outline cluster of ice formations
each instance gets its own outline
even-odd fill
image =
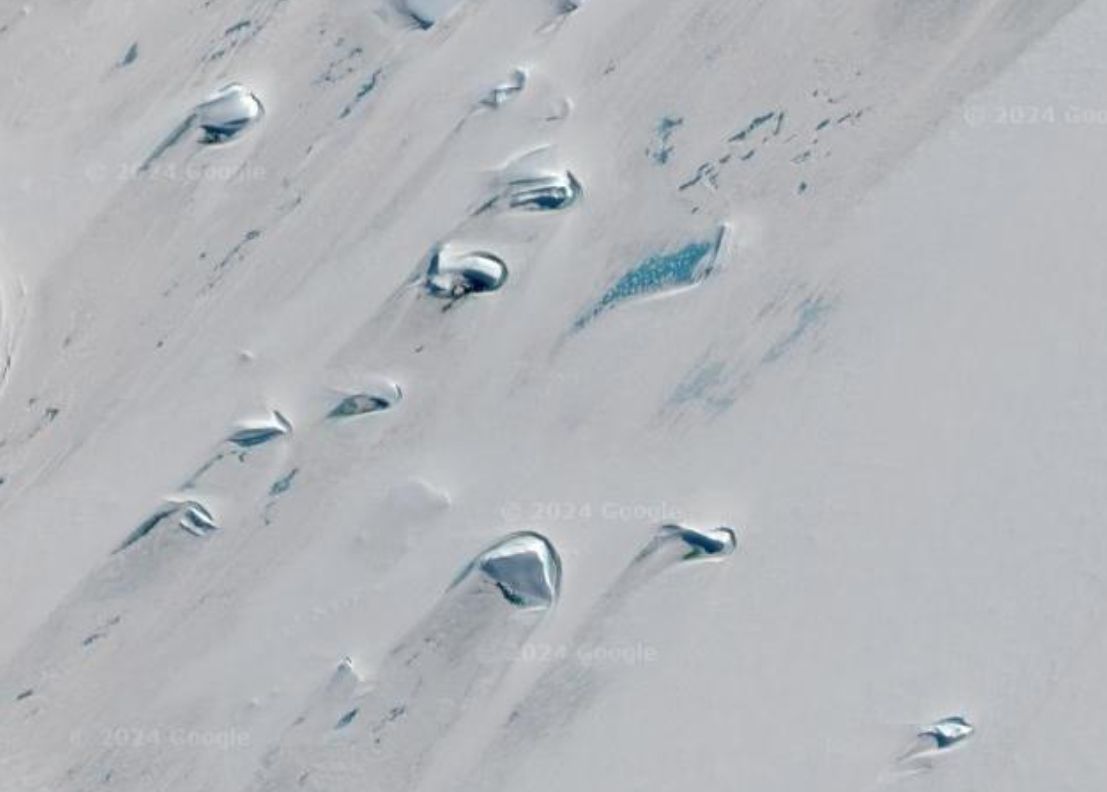
[[[426,277],[426,287],[432,295],[443,298],[456,299],[468,294],[494,291],[500,288],[507,279],[507,268],[502,259],[490,252],[478,251],[458,251],[449,246],[441,246],[432,254]]]
[[[559,595],[561,576],[561,561],[556,551],[546,538],[534,532],[519,532],[508,536],[481,553],[461,572],[454,585],[475,575],[479,575],[494,584],[510,603],[525,610],[543,610],[552,607]]]
[[[194,502],[183,503],[183,513],[178,523],[181,528],[194,536],[203,537],[215,531],[218,527],[210,511],[201,504]]]

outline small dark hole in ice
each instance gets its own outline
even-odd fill
[[[455,252],[446,247],[439,247],[432,256],[426,278],[427,289],[433,296],[456,299],[471,293],[480,293],[494,291],[500,288],[506,280],[508,270],[502,259],[492,253],[480,251],[468,252]]]
[[[259,98],[239,83],[232,83],[219,90],[195,109],[195,117],[198,124],[205,134],[204,142],[209,143],[223,142],[231,139],[262,118],[265,112]]]
[[[274,411],[270,419],[265,421],[247,425],[234,433],[228,438],[229,442],[242,448],[249,448],[260,445],[287,434],[291,431],[292,426],[280,412]]]
[[[347,726],[355,719],[358,714],[358,708],[354,708],[342,716],[337,722],[334,727],[334,729],[341,729]]]
[[[33,689],[29,688],[19,693],[16,697],[15,701],[20,701],[31,697],[34,693]]]

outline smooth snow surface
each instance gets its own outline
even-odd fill
[[[22,1],[0,6],[0,792],[547,792],[1035,791],[1105,789],[1107,422],[1107,232],[1099,174],[1107,171],[1107,0],[320,0]]]

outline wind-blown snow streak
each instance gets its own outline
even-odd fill
[[[433,610],[383,660],[368,691],[357,695],[349,664],[343,664],[307,712],[296,721],[277,749],[269,754],[256,792],[268,792],[296,788],[317,792],[401,792],[415,788],[429,758],[444,733],[491,689],[505,670],[507,664],[556,599],[560,582],[560,560],[546,538],[523,532],[506,538],[482,553],[467,566]]]
[[[611,667],[591,667],[581,657],[611,640],[612,628],[630,619],[636,595],[660,574],[682,564],[723,560],[734,552],[739,538],[732,528],[722,527],[706,530],[666,524],[637,554],[595,604],[570,641],[570,649],[563,653],[515,708],[496,734],[486,752],[473,769],[473,777],[456,788],[495,789],[511,788],[519,781],[506,777],[507,772],[525,765],[527,751],[541,751],[542,739],[568,731],[573,719],[599,695],[602,687],[619,673]],[[678,608],[695,608],[695,602],[684,602]]]

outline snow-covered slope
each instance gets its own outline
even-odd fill
[[[1106,163],[1105,3],[1070,0],[856,0],[846,3],[739,0],[374,0],[58,1],[0,8],[0,792],[91,790],[660,790],[1091,789],[1103,786],[1104,537],[1105,242],[1096,175]],[[244,86],[228,103],[204,104],[231,83]]]

